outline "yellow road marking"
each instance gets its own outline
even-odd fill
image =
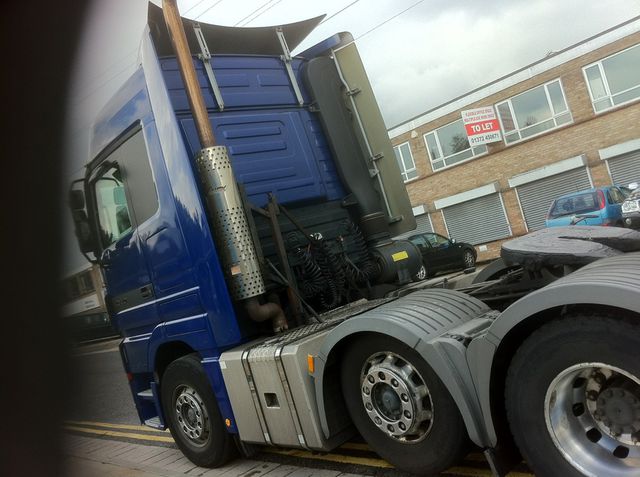
[[[139,430],[151,432],[162,433],[167,433],[170,431],[166,430],[164,431],[147,426],[142,425],[138,425],[120,424],[100,422],[90,421],[78,421],[69,420],[65,421],[66,424],[84,426],[93,426],[111,428],[116,429]]]
[[[265,451],[271,453],[284,455],[301,458],[353,464],[362,465],[373,467],[386,468],[394,468],[391,464],[381,459],[377,459],[330,454],[320,454],[316,455],[306,451],[296,450],[288,450],[273,448],[266,448]]]
[[[92,421],[66,421],[65,429],[78,432],[113,437],[122,437],[139,440],[173,443],[174,441],[166,431],[160,431],[146,426],[108,423]],[[391,464],[382,459],[350,456],[335,454],[314,454],[307,451],[292,449],[282,449],[270,447],[264,447],[265,452],[301,458],[367,466],[382,468],[394,468]],[[452,467],[442,474],[457,474],[472,477],[491,477],[491,472],[487,470],[464,467]],[[152,435],[81,427],[87,425],[92,426],[128,430],[143,430],[167,435]],[[364,443],[347,442],[339,448],[356,450],[371,451],[370,447]],[[533,473],[511,472],[506,477],[531,477]],[[480,454],[471,454],[465,459],[476,461],[484,460]]]
[[[134,439],[150,441],[167,442],[171,443],[175,441],[170,437],[149,435],[125,432],[102,430],[67,425],[63,427],[68,430],[92,434],[114,437],[122,437]]]

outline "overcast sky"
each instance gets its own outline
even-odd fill
[[[178,0],[181,15],[204,22],[230,26],[261,26],[288,23],[324,14],[328,17],[294,52],[303,50],[340,30],[353,33],[388,128],[394,126],[462,94],[542,58],[550,52],[560,50],[640,14],[640,0],[322,0]],[[86,20],[84,37],[77,55],[75,79],[72,83],[69,104],[68,177],[76,177],[87,159],[89,130],[94,116],[134,69],[140,37],[145,24],[147,4],[145,0],[95,0]],[[82,262],[72,243],[67,250],[67,270],[81,267]]]

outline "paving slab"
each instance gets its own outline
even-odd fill
[[[209,469],[199,467],[192,463],[177,449],[171,448],[72,435],[68,437],[65,448],[67,477],[101,476],[112,477],[226,477],[345,477],[348,475],[335,471],[309,468],[248,459],[238,459],[221,468]],[[348,477],[364,477],[364,476],[349,474]]]

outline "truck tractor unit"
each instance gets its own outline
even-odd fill
[[[85,176],[72,184],[69,201],[80,250],[103,271],[110,319],[123,338],[119,350],[141,422],[158,429],[169,428],[179,448],[194,464],[216,468],[238,455],[249,456],[262,444],[327,452],[359,434],[375,452],[402,471],[428,475],[448,468],[473,446],[482,450],[495,475],[503,475],[523,457],[538,476],[640,476],[640,232],[623,228],[561,227],[535,232],[503,244],[501,256],[465,288],[451,289],[446,281],[412,281],[422,264],[419,250],[410,241],[394,239],[417,227],[394,152],[353,38],[347,33],[336,34],[294,57],[289,50],[298,46],[323,17],[275,27],[233,28],[200,23],[180,17],[174,0],[165,0],[161,9],[151,3],[137,68],[95,119]]]

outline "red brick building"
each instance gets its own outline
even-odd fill
[[[640,180],[640,16],[541,60],[392,128],[389,132],[421,231],[430,230],[475,244],[479,261],[496,258],[502,241],[543,227],[545,215],[553,198],[565,193],[610,184],[626,185]],[[460,111],[492,105],[500,121],[502,141],[476,147],[469,147]]]

